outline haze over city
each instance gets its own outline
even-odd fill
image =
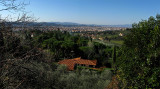
[[[28,14],[34,14],[38,19],[39,17],[38,22],[74,22],[84,24],[89,24],[108,25],[112,25],[129,24],[136,23],[141,20],[143,19],[147,19],[147,17],[152,16],[153,16],[159,13],[160,11],[158,8],[160,8],[160,4],[159,6],[160,1],[158,0],[112,0],[26,0],[24,1],[30,5],[26,6],[26,11],[31,12]],[[2,12],[5,13],[4,17],[8,15],[12,14],[17,17],[18,13]]]

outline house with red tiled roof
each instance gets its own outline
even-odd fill
[[[58,64],[62,64],[66,65],[68,70],[73,70],[78,66],[82,66],[91,67],[95,67],[97,63],[97,60],[93,60],[81,59],[81,57],[77,58],[71,59],[65,59],[61,61],[58,62]]]

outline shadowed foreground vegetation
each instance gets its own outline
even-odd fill
[[[90,52],[96,54],[94,53],[95,51],[97,55],[100,55],[96,57],[101,57],[99,52],[102,51],[102,52],[106,52],[107,47],[102,45],[98,43],[93,43],[93,44],[86,38],[81,37],[77,36],[71,36],[70,34],[57,31],[42,32],[38,30],[34,31],[29,31],[31,30],[25,31],[13,31],[8,28],[9,25],[5,25],[2,29],[6,29],[2,31],[1,30],[0,41],[1,45],[0,50],[1,51],[0,58],[1,67],[0,68],[0,85],[1,89],[41,89],[73,89],[71,88],[80,89],[89,89],[87,88],[98,89],[96,88],[104,89],[109,83],[111,81],[112,73],[110,70],[99,71],[86,69],[78,69],[74,71],[67,71],[65,66],[60,66],[56,64],[58,61],[63,59],[64,58],[72,58],[80,56],[88,58],[88,54],[85,54],[86,48],[90,46],[94,50]],[[102,66],[102,60],[99,60],[99,65]],[[30,33],[34,33],[34,38],[33,36],[32,38]]]
[[[74,36],[66,32],[56,31],[47,31],[43,32],[38,30],[32,30],[12,31],[12,23],[1,22],[0,33],[0,88],[3,89],[83,89],[99,89],[110,88],[116,89],[112,86],[116,86],[116,88],[129,89],[159,89],[160,84],[159,79],[160,81],[160,59],[160,14],[155,17],[157,18],[151,17],[147,20],[143,20],[137,24],[133,24],[133,26],[130,31],[123,39],[123,45],[118,47],[116,46],[107,46],[102,43],[93,41],[88,38],[84,37],[80,37],[79,35]],[[93,70],[86,68],[78,69],[74,71],[67,71],[65,66],[55,64],[59,61],[65,59],[74,58],[77,57],[81,57],[85,59],[97,59],[98,63],[96,67],[106,66],[113,68],[110,70],[105,70],[101,71]]]

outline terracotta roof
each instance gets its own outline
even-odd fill
[[[91,60],[81,59],[81,57],[77,58],[71,59],[65,59],[61,61],[57,62],[60,64],[65,64],[67,66],[68,70],[74,70],[74,68],[75,64],[79,64],[90,65],[96,65],[97,61],[98,60]]]

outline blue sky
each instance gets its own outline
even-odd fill
[[[160,4],[159,6],[160,0],[25,0],[25,2],[30,2],[30,5],[26,6],[26,10],[32,13],[36,17],[40,19],[37,21],[50,22],[73,22],[85,24],[95,24],[112,25],[127,24],[131,24],[143,20],[141,19],[146,19],[151,16],[156,16],[156,14],[160,13]]]

